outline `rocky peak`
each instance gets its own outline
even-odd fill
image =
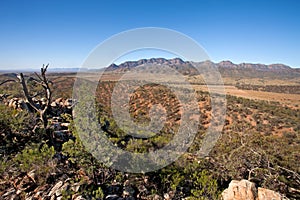
[[[187,62],[185,62],[179,58],[168,59],[170,60],[163,58],[152,58],[148,59],[141,59],[137,61],[128,61],[123,63],[119,65],[114,64],[114,63],[110,65],[107,69],[109,71],[114,71],[116,70],[121,71],[125,71],[132,68],[136,67],[140,65],[147,64],[168,65],[176,66],[183,65]]]
[[[219,67],[230,68],[235,68],[238,66],[236,65],[230,61],[222,61],[217,64]]]
[[[113,71],[114,70],[118,69],[119,66],[113,63],[108,67],[107,66],[107,70]]]
[[[175,59],[171,59],[168,61],[172,64],[177,65],[181,65],[185,63],[182,59],[178,58],[173,58]]]

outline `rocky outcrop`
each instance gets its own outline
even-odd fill
[[[222,194],[222,196],[223,200],[256,200],[257,194],[257,189],[255,188],[255,184],[249,181],[245,180],[237,181],[238,180],[233,180],[229,185],[228,189],[225,190]]]
[[[24,174],[20,174],[17,178],[16,176],[15,179],[11,187],[7,188],[5,192],[0,191],[0,199],[3,200],[21,199],[28,200],[39,200],[43,199],[56,200],[63,199],[64,193],[68,192],[72,194],[72,200],[83,200],[88,199],[81,196],[79,191],[81,187],[88,185],[87,181],[75,182],[68,178],[57,180],[55,183],[51,184],[38,185],[36,181],[37,177],[34,170]]]
[[[56,99],[50,103],[49,110],[49,114],[53,116],[59,116],[64,113],[72,114],[72,110],[75,105],[76,105],[77,101],[76,99],[70,99],[58,98]],[[0,102],[2,102],[9,107],[19,111],[24,110],[31,111],[29,112],[33,112],[35,111],[26,100],[22,98],[14,97],[10,99],[6,98],[11,95],[4,94],[0,94]],[[46,105],[46,99],[44,98],[39,99],[35,98],[32,98],[32,100],[37,109],[44,109]]]
[[[278,193],[274,191],[267,189],[259,187],[258,190],[258,198],[256,199],[261,200],[276,200],[287,199],[285,198],[284,198]]]
[[[254,183],[251,182],[247,180],[240,180],[242,181],[233,180],[229,185],[229,187],[223,191],[222,196],[222,200],[287,200],[287,198],[280,194],[274,191],[260,187],[256,188]]]

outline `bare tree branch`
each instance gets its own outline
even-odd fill
[[[32,94],[32,98],[34,98],[38,96],[43,94],[45,92],[43,91],[39,92],[36,92],[33,96]]]
[[[10,79],[8,80],[6,80],[0,83],[0,85],[10,82],[16,82],[16,80]]]
[[[300,180],[300,175],[296,172],[288,169],[280,166],[278,165],[279,168],[285,171],[293,174],[296,178]]]
[[[22,87],[23,92],[26,100],[32,108],[38,112],[39,112],[39,109],[33,101],[32,98],[29,93],[27,85],[25,81],[25,79],[23,73],[20,73],[20,75],[18,77],[20,83]]]
[[[42,80],[42,79],[39,75],[38,73],[34,72],[34,73],[38,78],[41,82]]]

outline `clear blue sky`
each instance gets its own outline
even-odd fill
[[[176,30],[191,37],[204,47],[213,61],[230,60],[236,63],[246,62],[259,63],[283,63],[295,67],[300,67],[300,1],[284,0],[280,1],[272,0],[226,0],[222,1],[210,0],[174,0],[170,1],[164,0],[139,1],[111,0],[86,1],[66,0],[53,0],[49,1],[39,0],[0,0],[0,69],[37,68],[43,64],[50,63],[52,67],[79,67],[92,49],[104,40],[113,35],[125,30],[142,27],[162,27]]]

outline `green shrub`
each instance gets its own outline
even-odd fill
[[[192,199],[205,200],[218,199],[220,194],[220,191],[218,191],[218,187],[217,180],[213,178],[212,177],[207,170],[204,170],[200,171],[195,171],[192,175],[191,179],[193,184],[193,188],[191,191],[192,195],[193,195]]]

